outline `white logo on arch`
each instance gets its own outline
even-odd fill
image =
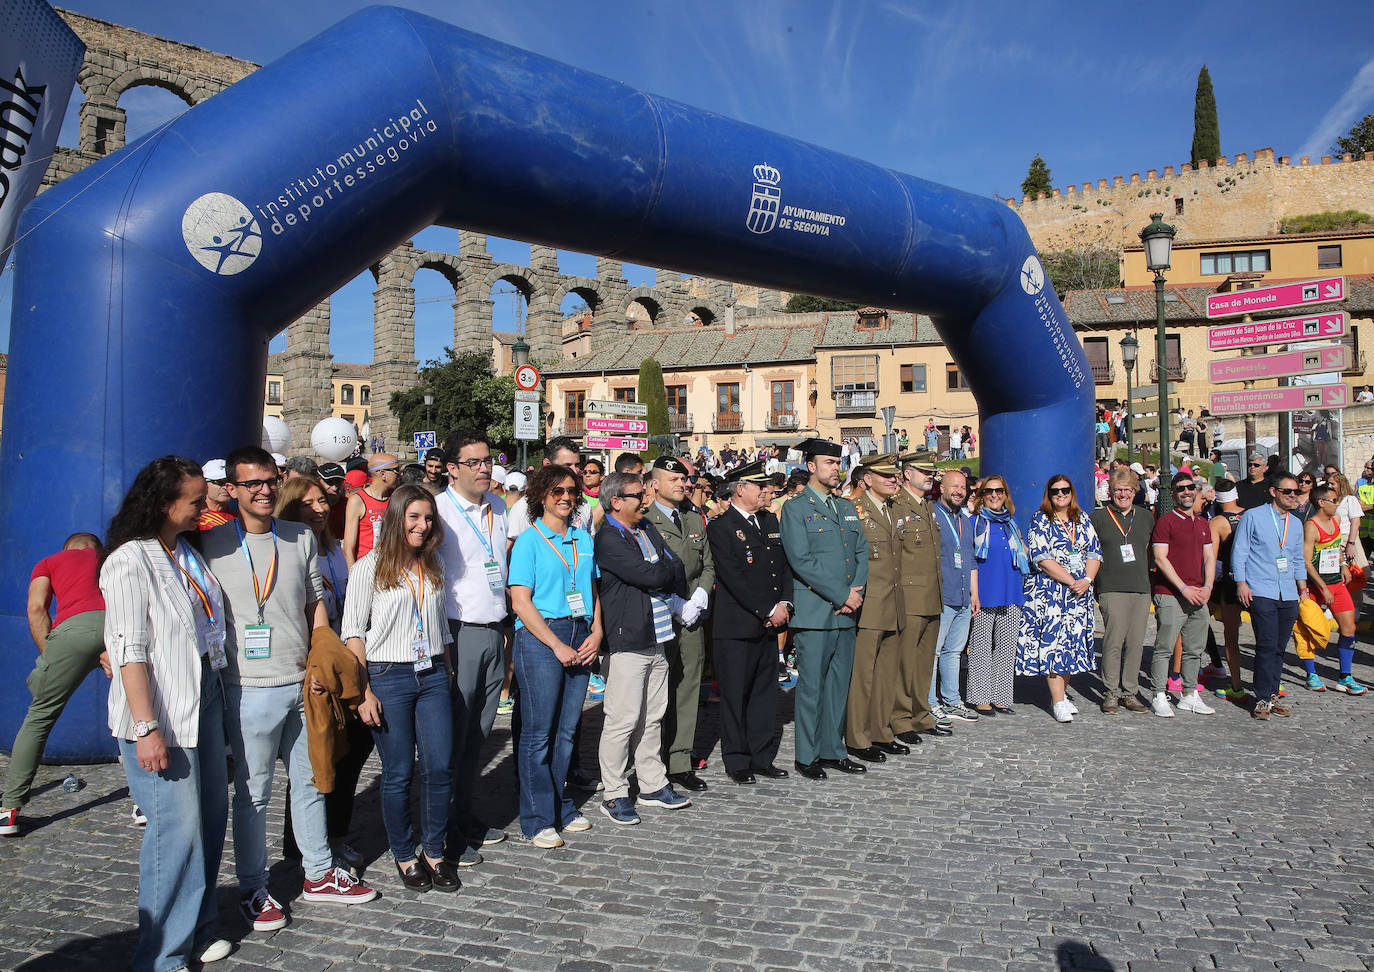
[[[1045,280],[1045,273],[1041,263],[1033,253],[1025,259],[1020,272],[1020,283],[1024,291],[1029,295],[1034,296],[1040,293],[1044,286]]]
[[[263,238],[258,222],[242,202],[227,193],[213,192],[202,195],[192,202],[185,212],[182,222],[183,237],[189,252],[202,266],[218,275],[234,275],[250,267],[261,252]]]

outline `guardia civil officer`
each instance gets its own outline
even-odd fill
[[[840,445],[814,437],[800,444],[810,477],[807,487],[782,508],[782,540],[795,580],[796,612],[792,622],[799,674],[795,700],[796,766],[809,779],[825,779],[824,766],[848,773],[865,773],[863,764],[848,758],[843,736],[845,711],[853,664],[857,618],[868,573],[863,530],[854,504],[837,493],[842,479]]]
[[[886,754],[905,755],[911,750],[895,739],[889,724],[893,707],[900,656],[900,633],[906,623],[900,573],[901,553],[899,527],[900,514],[892,502],[900,489],[895,454],[864,456],[858,469],[866,487],[855,506],[864,531],[865,547],[862,554],[868,561],[868,576],[864,603],[859,615],[853,670],[848,693],[845,729],[846,748],[851,756],[869,762],[885,762]]]
[[[664,645],[669,664],[668,704],[662,727],[663,759],[670,780],[677,786],[696,793],[708,787],[692,769],[692,750],[696,728],[705,653],[705,625],[716,574],[704,518],[687,503],[687,481],[691,467],[676,457],[658,457],[651,467],[651,478],[658,488],[643,517],[657,528],[670,551],[682,562],[686,573],[686,601],[680,617],[674,619],[674,639]]]
[[[719,687],[722,758],[728,775],[737,784],[755,784],[757,775],[774,780],[789,774],[772,763],[776,753],[774,737],[777,696],[777,634],[787,626],[793,610],[793,582],[782,545],[777,518],[764,508],[762,484],[768,481],[761,461],[733,469],[726,478],[734,493],[729,508],[711,520],[706,530],[716,575],[717,590],[713,615],[714,669]]]
[[[900,742],[918,743],[921,733],[944,736],[953,734],[948,724],[938,723],[930,708],[929,698],[942,610],[940,533],[931,502],[925,498],[935,469],[933,453],[917,452],[901,456],[902,487],[894,504],[898,514],[901,555],[901,579],[906,622],[902,632],[898,670],[879,672],[880,679],[894,676],[897,687],[890,725]]]

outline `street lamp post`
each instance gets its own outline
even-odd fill
[[[429,430],[432,426],[430,409],[434,402],[434,396],[432,391],[427,390],[424,394],[423,399],[426,410],[426,430]]]
[[[1174,227],[1162,221],[1162,213],[1154,213],[1150,224],[1140,231],[1140,238],[1144,246],[1147,268],[1155,273],[1158,386],[1158,404],[1160,447],[1160,467],[1159,512],[1162,516],[1172,508],[1172,494],[1167,482],[1172,476],[1169,458],[1169,446],[1167,344],[1165,330],[1164,271],[1170,269],[1171,246],[1176,233]]]
[[[513,368],[517,369],[529,362],[530,352],[530,347],[522,336],[518,336],[511,349]],[[520,469],[523,472],[527,465],[527,442],[522,439],[520,445],[521,452]]]
[[[1132,333],[1127,333],[1120,342],[1123,364],[1127,372],[1126,421],[1127,451],[1127,461],[1131,462],[1134,445],[1133,440],[1133,418],[1132,395],[1133,371],[1137,361],[1139,342]]]

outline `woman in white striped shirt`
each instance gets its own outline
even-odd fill
[[[169,969],[226,957],[231,946],[214,934],[218,921],[216,887],[228,813],[223,700],[219,671],[226,666],[224,607],[219,584],[181,534],[196,534],[207,487],[199,463],[169,455],[151,463],[138,474],[109,527],[99,584],[106,603],[105,643],[114,672],[108,702],[109,726],[118,743],[131,796],[148,816],[139,860],[139,940],[131,967],[139,971]]]
[[[460,885],[455,865],[443,858],[451,791],[452,713],[449,647],[452,638],[446,615],[444,573],[437,553],[443,530],[432,495],[420,485],[408,484],[391,494],[374,549],[355,563],[348,583],[341,635],[367,672],[365,697],[358,714],[372,729],[382,766],[381,801],[383,821],[401,882],[413,891],[457,891]],[[409,792],[418,750],[421,779],[421,857],[416,856]]]

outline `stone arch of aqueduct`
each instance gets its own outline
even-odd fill
[[[371,431],[395,443],[398,423],[387,407],[392,392],[414,387],[419,363],[415,354],[415,273],[428,268],[441,274],[453,288],[453,346],[456,351],[490,349],[492,340],[492,287],[502,280],[514,286],[528,302],[525,337],[536,360],[552,361],[562,357],[563,300],[572,293],[586,303],[596,333],[615,322],[623,326],[636,303],[653,322],[679,322],[694,317],[707,324],[724,318],[727,304],[735,301],[735,286],[727,281],[679,278],[661,273],[659,285],[631,287],[619,261],[597,257],[595,278],[561,273],[554,248],[532,244],[529,266],[497,262],[488,252],[485,235],[460,230],[458,253],[419,249],[406,242],[370,268],[376,283],[374,298],[374,356],[371,368]],[[88,47],[78,81],[81,97],[79,147],[58,147],[44,179],[45,188],[126,145],[126,111],[118,106],[122,94],[140,85],[168,89],[189,106],[201,103],[258,68],[252,62],[148,34],[65,10],[58,10]],[[307,442],[313,424],[331,411],[330,305],[327,299],[287,327],[287,348],[282,357],[285,384],[283,413],[297,443]],[[755,308],[740,310],[777,310],[779,294],[759,291]]]

